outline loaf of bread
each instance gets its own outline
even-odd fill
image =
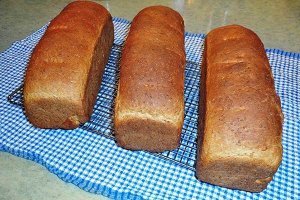
[[[184,23],[182,18],[179,13],[167,7],[161,6],[153,6],[144,9],[133,19],[129,34],[126,40],[120,63],[120,77],[115,105],[114,125],[116,141],[122,147],[133,150],[146,150],[156,152],[175,149],[179,144],[184,115],[184,72],[185,60],[184,37]]]
[[[276,94],[271,69],[262,43],[258,36],[250,30],[238,25],[230,25],[213,30],[207,36],[205,42],[204,56],[202,64],[199,112],[199,135],[196,168],[196,176],[202,181],[229,188],[237,189],[254,192],[259,192],[263,190],[272,179],[280,164],[282,159],[282,146],[281,141],[283,117],[279,98]]]
[[[52,20],[44,35],[34,49],[29,62],[25,77],[24,86],[24,100],[25,112],[29,120],[34,126],[42,128],[55,128],[72,129],[89,120],[95,103],[105,66],[107,62],[114,37],[114,31],[111,14],[105,8],[96,3],[85,1],[76,1],[66,6],[59,15]]]

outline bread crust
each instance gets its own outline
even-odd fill
[[[112,18],[108,11],[102,6],[96,3],[87,1],[76,1],[67,5],[58,16],[53,19],[49,25],[44,35],[34,49],[27,68],[24,84],[24,102],[25,112],[30,122],[35,126],[41,128],[55,128],[72,129],[78,127],[80,123],[84,123],[90,118],[100,85],[103,72],[113,43],[114,33]]]
[[[133,20],[131,26],[130,31],[126,40],[120,63],[120,77],[115,106],[114,124],[117,143],[124,148],[135,150],[146,150],[158,152],[174,149],[178,146],[183,123],[184,111],[184,71],[185,61],[184,38],[184,25],[182,17],[175,11],[167,7],[161,6],[152,6],[141,10]]]
[[[218,28],[210,32],[206,37],[202,69],[199,108],[199,133],[196,169],[196,176],[201,180],[205,182],[230,188],[256,192],[262,191],[272,179],[272,177],[277,170],[282,159],[282,146],[281,141],[283,117],[279,98],[276,94],[271,69],[264,48],[263,44],[257,35],[247,28],[237,25],[230,25],[224,27]]]

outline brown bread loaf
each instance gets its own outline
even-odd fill
[[[129,34],[126,40],[120,63],[120,77],[118,91],[115,103],[115,109],[114,122],[116,139],[118,144],[126,149],[139,150],[147,150],[157,152],[174,149],[179,145],[180,136],[183,123],[184,113],[184,71],[185,61],[184,38],[184,23],[182,18],[179,13],[167,7],[161,6],[153,6],[144,9],[133,19]]]
[[[105,66],[107,62],[114,37],[114,32],[112,18],[109,12],[103,7],[96,3],[85,1],[76,1],[66,6],[59,15],[52,20],[44,35],[39,42],[33,51],[26,73],[24,85],[24,100],[25,112],[29,120],[34,126],[42,128],[55,128],[72,129],[78,127],[80,123],[86,122],[91,116],[100,85]]]
[[[202,181],[229,188],[237,189],[254,192],[262,191],[272,179],[273,176],[280,164],[282,159],[282,146],[281,141],[283,117],[280,104],[280,100],[275,91],[271,69],[262,43],[258,36],[250,30],[238,25],[230,25],[213,30],[206,36],[204,54],[202,65],[201,88],[199,111],[199,136],[196,169],[196,176]]]

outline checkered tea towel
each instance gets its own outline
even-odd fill
[[[252,193],[228,189],[200,182],[195,177],[194,171],[176,164],[171,159],[175,160],[179,151],[168,160],[143,151],[137,152],[125,150],[117,146],[114,141],[97,133],[98,132],[111,133],[111,107],[114,93],[109,90],[114,87],[116,77],[110,76],[110,70],[117,71],[117,63],[106,68],[98,98],[97,103],[101,109],[94,110],[93,116],[108,120],[100,120],[102,124],[98,125],[91,129],[96,131],[90,131],[90,129],[78,128],[74,130],[44,130],[35,128],[27,121],[21,106],[17,106],[8,102],[7,98],[9,94],[22,84],[25,69],[32,50],[43,34],[47,26],[46,25],[25,39],[14,43],[10,48],[0,54],[0,150],[34,161],[46,167],[50,172],[55,174],[64,181],[72,183],[85,191],[104,195],[114,199],[300,199],[299,187],[300,183],[299,159],[300,145],[300,54],[286,52],[275,49],[266,49],[275,79],[276,90],[281,99],[285,120],[283,131],[283,161],[273,180],[262,193]],[[198,86],[194,84],[191,90],[186,88],[192,83],[199,81],[200,65],[198,64],[186,69],[185,97],[186,105],[185,122],[186,130],[196,135],[196,129],[188,127],[196,127]],[[187,33],[185,40],[187,59],[192,63],[200,63],[204,34],[193,34]],[[115,44],[123,45],[130,23],[124,19],[114,18],[115,32]],[[194,153],[191,147],[190,154],[194,157]],[[187,103],[194,97],[193,103]]]

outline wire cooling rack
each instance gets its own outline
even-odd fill
[[[181,137],[180,144],[178,148],[172,151],[166,151],[162,153],[150,153],[161,158],[172,162],[180,166],[194,171],[195,170],[194,166],[196,158],[196,148],[198,112],[199,91],[200,73],[200,67],[199,63],[187,61],[185,69],[185,88],[184,92],[185,104],[185,114],[183,127]],[[114,44],[112,48],[108,63],[106,66],[97,100],[90,120],[79,127],[83,129],[102,135],[110,139],[114,139],[113,120],[113,114],[114,102],[117,90],[117,86],[119,71],[119,62],[121,54],[122,46]],[[8,97],[8,101],[13,104],[20,106],[23,106],[23,84],[13,91]]]

